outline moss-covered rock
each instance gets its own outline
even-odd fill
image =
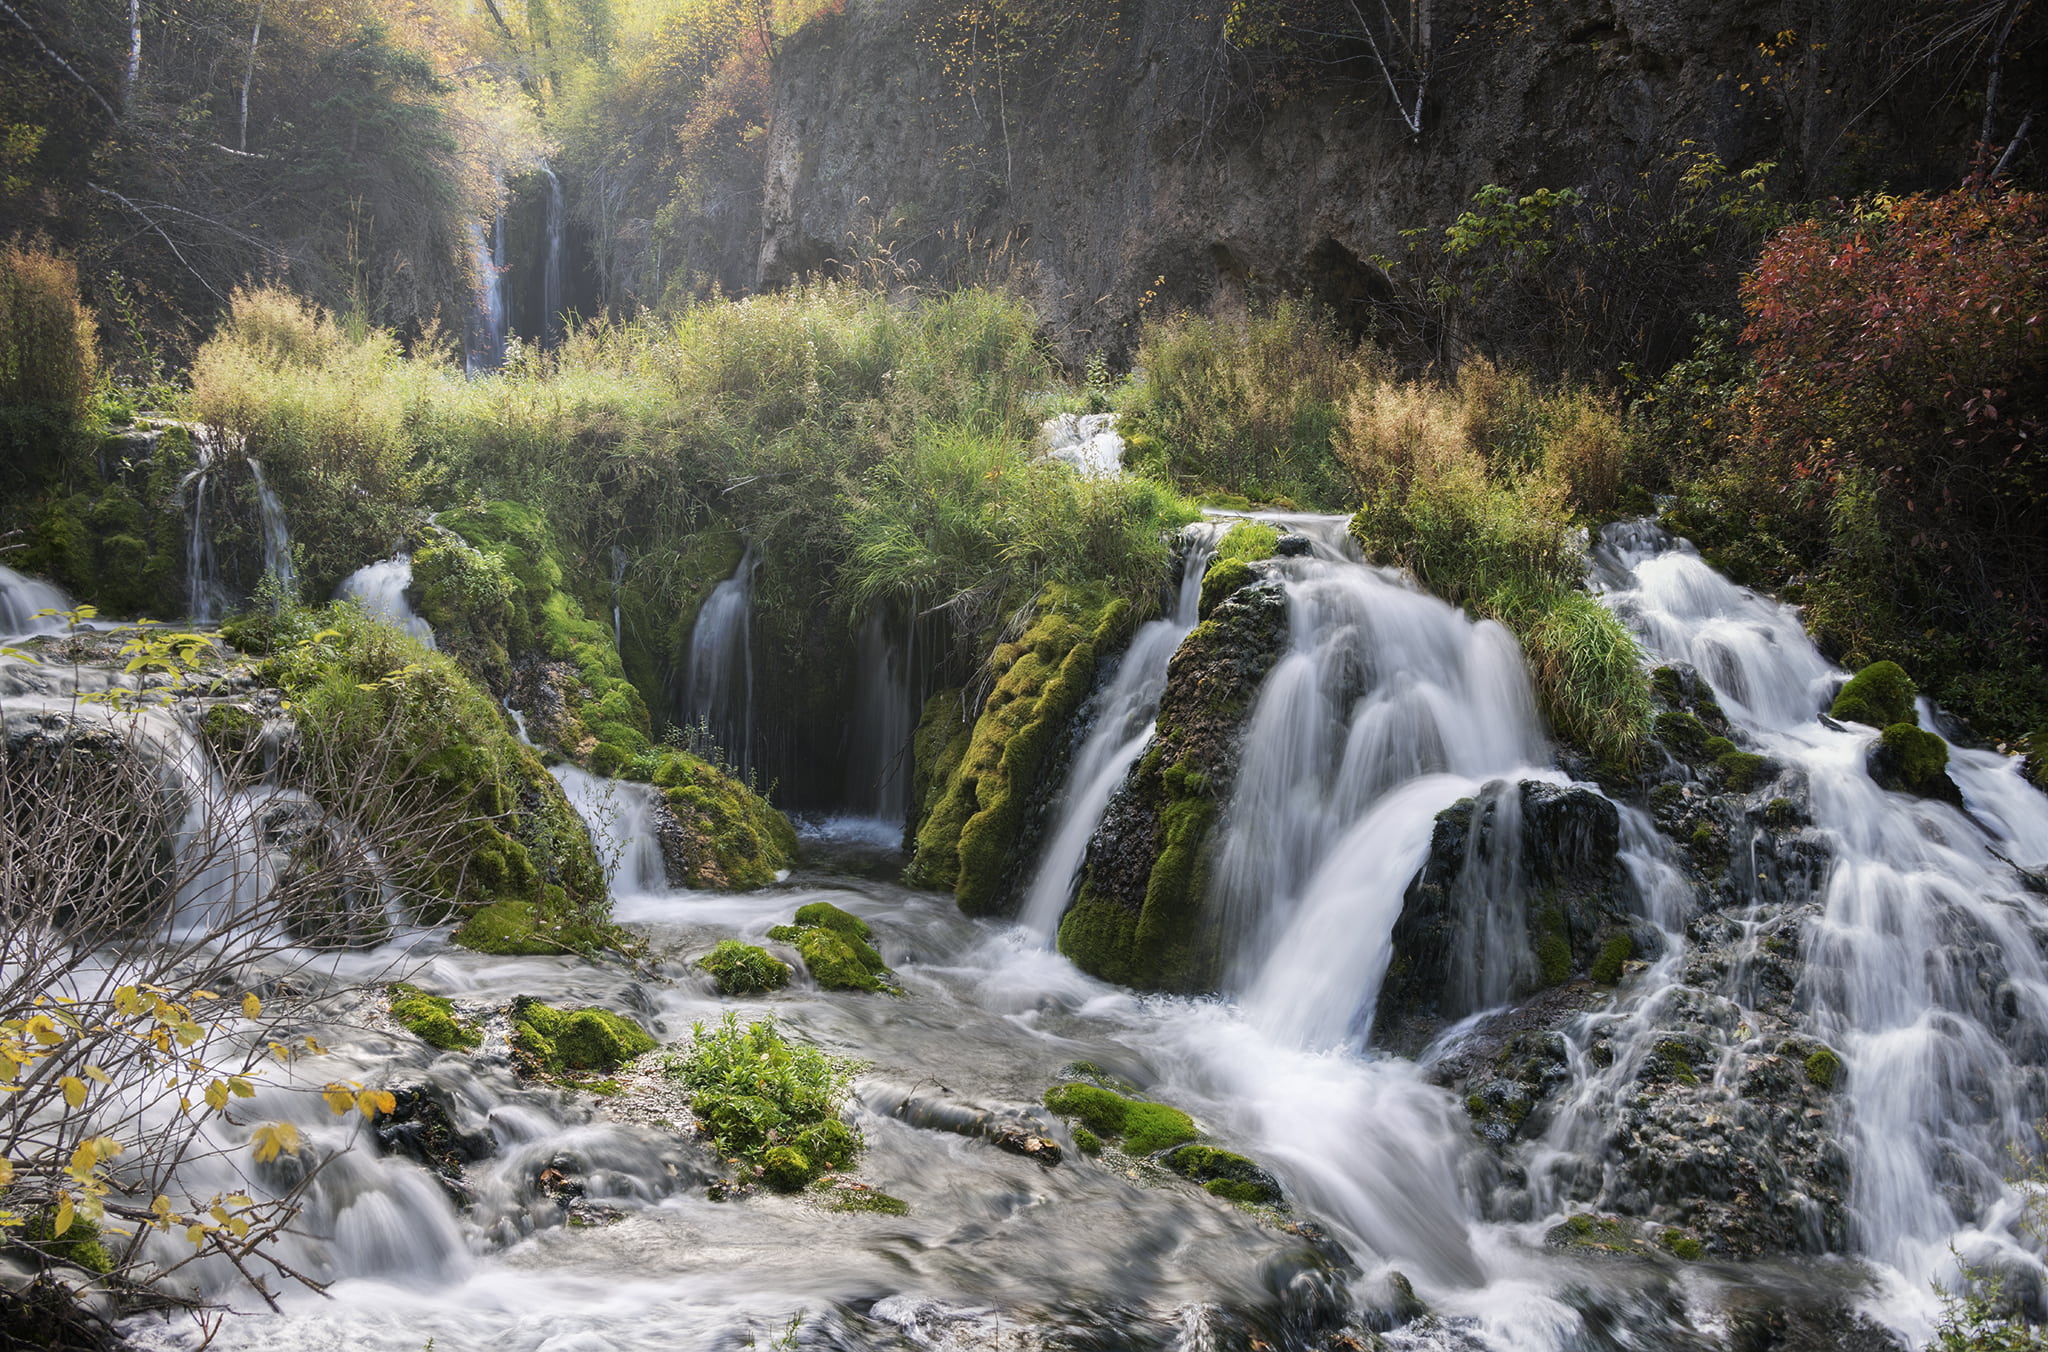
[[[1830,1048],[1823,1046],[1815,1049],[1804,1058],[1803,1066],[1807,1082],[1824,1091],[1831,1091],[1838,1086],[1842,1073],[1842,1065],[1839,1055]]]
[[[1060,925],[1058,947],[1080,967],[1104,979],[1152,989],[1195,991],[1213,984],[1218,960],[1217,937],[1203,918],[1211,834],[1219,807],[1235,782],[1243,724],[1263,679],[1278,659],[1286,639],[1286,601],[1278,585],[1263,582],[1232,594],[1188,636],[1170,664],[1154,742],[1113,798],[1089,852],[1079,897]]]
[[[675,886],[738,890],[771,884],[793,861],[798,840],[789,819],[728,769],[679,748],[665,747],[644,752],[619,767],[621,776],[650,782],[660,789],[667,815],[655,824],[668,882]]]
[[[1874,780],[1886,788],[1961,805],[1962,799],[1960,789],[1946,772],[1949,756],[1948,745],[1939,735],[1901,721],[1885,727],[1868,756],[1868,769]]]
[[[1619,981],[1625,965],[1634,956],[1634,945],[1632,937],[1626,931],[1611,936],[1601,947],[1589,968],[1588,974],[1590,979],[1600,984],[1611,985]]]
[[[750,995],[780,988],[787,984],[792,969],[760,947],[729,939],[720,942],[710,953],[699,959],[696,965],[713,976],[721,993],[728,995]]]
[[[482,1033],[475,1025],[456,1016],[451,1000],[428,994],[415,985],[400,982],[391,985],[385,989],[392,1017],[404,1028],[436,1048],[444,1050],[472,1050],[481,1044]]]
[[[537,1074],[559,1075],[567,1071],[611,1071],[657,1046],[655,1039],[632,1019],[593,1006],[564,1011],[523,996],[512,1005],[513,1049]]]
[[[1830,716],[1839,720],[1859,722],[1878,729],[1902,723],[1918,725],[1915,701],[1918,692],[1917,685],[1899,665],[1890,661],[1879,661],[1866,666],[1848,681],[1837,694],[1830,709]]]
[[[1280,1187],[1272,1175],[1244,1156],[1209,1146],[1190,1144],[1173,1149],[1162,1160],[1167,1168],[1204,1186],[1207,1191],[1231,1201],[1255,1204],[1277,1204],[1282,1198]]]
[[[934,798],[917,834],[915,853],[904,877],[913,885],[951,890],[963,911],[975,915],[995,914],[1012,901],[1020,873],[1015,856],[1023,828],[1026,805],[1046,768],[1056,740],[1091,688],[1098,659],[1128,625],[1127,603],[1067,588],[1051,588],[1031,625],[1018,640],[998,646],[988,664],[996,679],[965,748]]]
[[[768,934],[772,940],[794,946],[814,980],[823,988],[862,991],[893,990],[892,974],[877,950],[868,941],[869,929],[864,921],[828,903],[812,903],[798,910],[795,924],[775,927]]]
[[[1129,1098],[1098,1086],[1086,1084],[1062,1084],[1047,1092],[1045,1099],[1047,1107],[1061,1116],[1073,1118],[1104,1140],[1118,1140],[1126,1151],[1135,1155],[1148,1155],[1193,1141],[1198,1134],[1191,1118],[1184,1112],[1169,1105]]]

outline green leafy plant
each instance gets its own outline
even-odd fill
[[[786,1038],[770,1019],[741,1025],[736,1014],[728,1014],[718,1026],[694,1025],[690,1050],[670,1060],[667,1071],[690,1091],[692,1108],[701,1129],[727,1158],[779,1190],[797,1190],[826,1171],[849,1167],[862,1147],[860,1134],[840,1118],[859,1063]]]

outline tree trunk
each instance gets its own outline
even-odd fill
[[[267,6],[267,0],[259,5],[252,34],[244,81],[241,89],[238,140],[238,149],[246,151],[246,142],[249,98],[264,13]]]

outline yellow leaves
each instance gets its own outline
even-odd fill
[[[111,1078],[105,1070],[96,1064],[89,1063],[81,1070],[85,1077],[105,1087],[111,1085]]]
[[[53,1019],[48,1014],[38,1014],[31,1017],[24,1026],[24,1032],[38,1044],[45,1047],[55,1046],[64,1042],[64,1036]]]
[[[61,1238],[72,1226],[76,1208],[70,1192],[62,1192],[59,1196],[51,1227],[52,1238]]]
[[[0,1158],[0,1188],[5,1188],[13,1182],[15,1175],[15,1167],[10,1160]]]
[[[90,1184],[100,1164],[118,1157],[123,1149],[121,1143],[108,1136],[95,1136],[83,1140],[75,1149],[66,1170],[67,1174],[82,1183]]]
[[[245,995],[242,1001],[242,1009],[244,1017],[253,1021],[260,1017],[263,1008],[261,999],[252,992]]]
[[[395,1096],[387,1091],[366,1090],[357,1095],[356,1108],[366,1120],[373,1119],[379,1113],[390,1113],[396,1110]]]
[[[223,1081],[216,1079],[207,1086],[203,1095],[204,1100],[209,1109],[218,1112],[224,1110],[228,1104],[230,1096],[227,1086]]]
[[[322,1091],[323,1098],[332,1112],[339,1117],[356,1110],[366,1119],[374,1119],[378,1113],[389,1113],[395,1110],[395,1097],[387,1091],[364,1089],[354,1084],[335,1082],[324,1087]]]
[[[88,1092],[86,1084],[77,1077],[68,1075],[60,1078],[59,1084],[64,1100],[68,1107],[75,1109],[81,1107],[84,1103]]]
[[[277,1158],[280,1153],[296,1156],[301,1146],[301,1137],[297,1127],[287,1121],[260,1125],[251,1136],[255,1158],[258,1163],[268,1163]]]
[[[329,1083],[322,1091],[322,1096],[331,1111],[338,1116],[347,1114],[354,1106],[355,1096],[353,1086],[337,1083]]]

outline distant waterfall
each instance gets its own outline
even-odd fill
[[[848,761],[847,800],[853,813],[901,827],[907,819],[910,799],[911,741],[916,715],[912,683],[915,631],[909,628],[902,643],[889,633],[885,617],[878,611],[863,624],[857,648],[854,706]]]
[[[733,575],[717,584],[698,612],[692,634],[680,710],[684,723],[705,725],[732,765],[743,769],[753,764],[753,661],[751,643],[753,590],[760,565],[756,548],[750,541]]]
[[[73,608],[70,599],[59,589],[48,583],[25,576],[5,566],[0,566],[0,638],[17,638],[39,633],[62,632],[64,622],[52,616],[38,617],[39,610],[64,611]]]
[[[218,618],[226,606],[226,591],[221,579],[218,558],[209,524],[208,500],[214,462],[211,438],[195,426],[190,439],[199,463],[181,482],[181,491],[190,493],[190,504],[187,510],[186,586],[190,618],[197,623],[208,623]]]
[[[563,307],[562,251],[565,211],[564,196],[559,179],[544,159],[539,168],[547,180],[546,237],[543,270],[542,344],[551,348],[561,344],[566,332]]]
[[[257,486],[260,507],[265,573],[275,578],[288,596],[296,600],[298,581],[292,556],[287,522],[281,503],[266,483],[260,463],[253,457],[246,460]]]
[[[1184,567],[1173,613],[1146,623],[1134,635],[1102,697],[1087,739],[1075,754],[1038,870],[1018,917],[1021,925],[1050,940],[1074,894],[1089,843],[1116,789],[1150,741],[1171,658],[1197,622],[1203,577],[1228,522],[1202,522],[1187,527],[1182,536]]]
[[[477,296],[465,358],[465,370],[472,375],[496,370],[503,365],[506,338],[503,280],[505,268],[505,219],[501,208],[488,228],[482,221],[471,221],[468,226],[473,264],[477,274]]]
[[[412,578],[410,555],[401,554],[392,558],[367,565],[351,574],[336,588],[335,599],[355,599],[366,612],[401,628],[430,648],[437,646],[431,625],[414,612],[405,595]]]

